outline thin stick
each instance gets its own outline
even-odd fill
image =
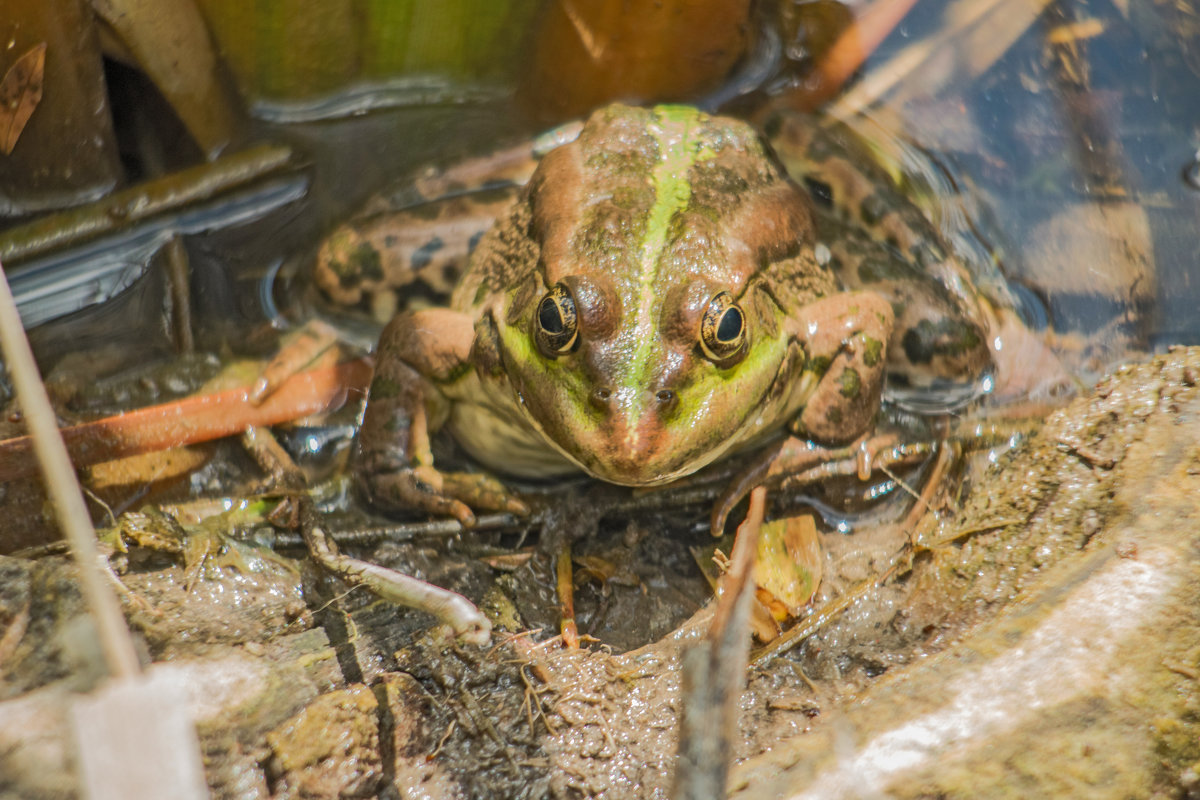
[[[579,638],[575,614],[572,557],[570,541],[564,541],[557,555],[556,564],[556,588],[560,606],[560,629],[564,646],[570,649],[579,649]]]
[[[13,295],[0,264],[0,345],[33,439],[34,448],[57,519],[69,542],[80,573],[82,593],[95,620],[109,670],[115,678],[132,679],[141,673],[134,643],[117,600],[110,590],[99,566],[100,555],[94,530],[83,497],[20,319]]]
[[[737,730],[739,702],[745,683],[750,636],[748,623],[750,604],[755,586],[753,571],[764,516],[766,489],[760,485],[751,491],[747,516],[738,529],[730,560],[730,567],[722,581],[721,592],[707,632],[700,643],[683,651],[681,668],[681,705],[676,762],[671,797],[677,800],[692,800],[725,796],[729,766],[733,757],[733,740]]]
[[[228,155],[211,162],[170,174],[112,194],[100,200],[38,219],[0,233],[0,257],[15,262],[83,243],[157,215],[177,211],[191,204],[203,202],[288,167],[292,157],[290,148],[278,145],[259,145],[241,152]]]
[[[853,26],[839,37],[818,65],[823,93],[819,90],[816,94],[821,101],[829,99],[839,91],[907,14],[915,4],[916,0],[878,0],[869,6]]]

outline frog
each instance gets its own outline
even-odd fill
[[[593,113],[573,139],[547,152],[492,228],[477,242],[447,304],[400,312],[385,326],[376,351],[376,367],[353,457],[355,475],[374,506],[452,516],[469,528],[478,509],[527,513],[526,505],[493,475],[538,479],[582,472],[609,483],[643,488],[667,484],[786,431],[823,444],[847,443],[867,435],[878,410],[890,353],[932,364],[959,383],[972,383],[987,367],[986,325],[965,313],[953,294],[893,268],[904,255],[888,244],[831,248],[820,242],[815,222],[821,217],[809,191],[793,180],[761,133],[746,122],[684,106],[639,107],[614,103]],[[443,426],[487,473],[443,472],[434,465],[430,437]],[[856,274],[882,274],[884,291],[846,285],[836,268],[856,255]],[[923,330],[897,331],[896,318],[929,320],[916,306],[936,309],[939,316]]]

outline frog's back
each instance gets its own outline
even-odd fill
[[[656,301],[695,284],[726,287],[738,295],[757,276],[769,276],[774,291],[800,304],[837,289],[833,275],[811,259],[812,215],[806,195],[795,187],[754,128],[738,120],[710,116],[690,107],[662,106],[650,109],[610,106],[595,113],[575,141],[546,154],[520,202],[483,243],[454,301],[460,310],[473,306],[492,293],[521,284],[538,273],[546,287],[578,274],[588,274],[619,299],[635,303],[626,313],[645,315],[653,312]]]

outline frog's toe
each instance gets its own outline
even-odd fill
[[[372,504],[392,510],[414,510],[423,511],[433,515],[455,517],[465,528],[475,525],[475,516],[468,504],[443,490],[444,476],[431,467],[419,467],[415,469],[405,469],[374,476],[368,483],[367,490]]]
[[[523,516],[530,514],[528,506],[509,491],[500,481],[483,474],[459,472],[442,473],[431,466],[419,466],[374,476],[367,487],[372,502],[385,508],[418,510],[437,515],[454,517],[465,527],[473,527],[477,519],[472,509],[507,512]]]
[[[444,493],[462,500],[474,508],[512,513],[521,516],[527,516],[531,511],[525,503],[515,496],[499,481],[487,475],[476,473],[454,472],[456,473],[443,473],[442,477]]]

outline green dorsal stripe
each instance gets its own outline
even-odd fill
[[[652,128],[660,144],[660,158],[651,175],[655,192],[655,200],[648,213],[644,239],[641,244],[638,268],[639,276],[637,323],[639,330],[657,330],[657,321],[652,318],[657,299],[662,291],[659,279],[660,262],[675,216],[688,208],[691,198],[690,169],[695,163],[714,157],[716,152],[693,137],[693,132],[705,117],[701,111],[685,106],[660,106],[655,108]],[[633,389],[645,389],[649,387],[653,365],[652,352],[655,342],[652,336],[640,341],[633,363],[645,367],[630,374],[635,383]]]

